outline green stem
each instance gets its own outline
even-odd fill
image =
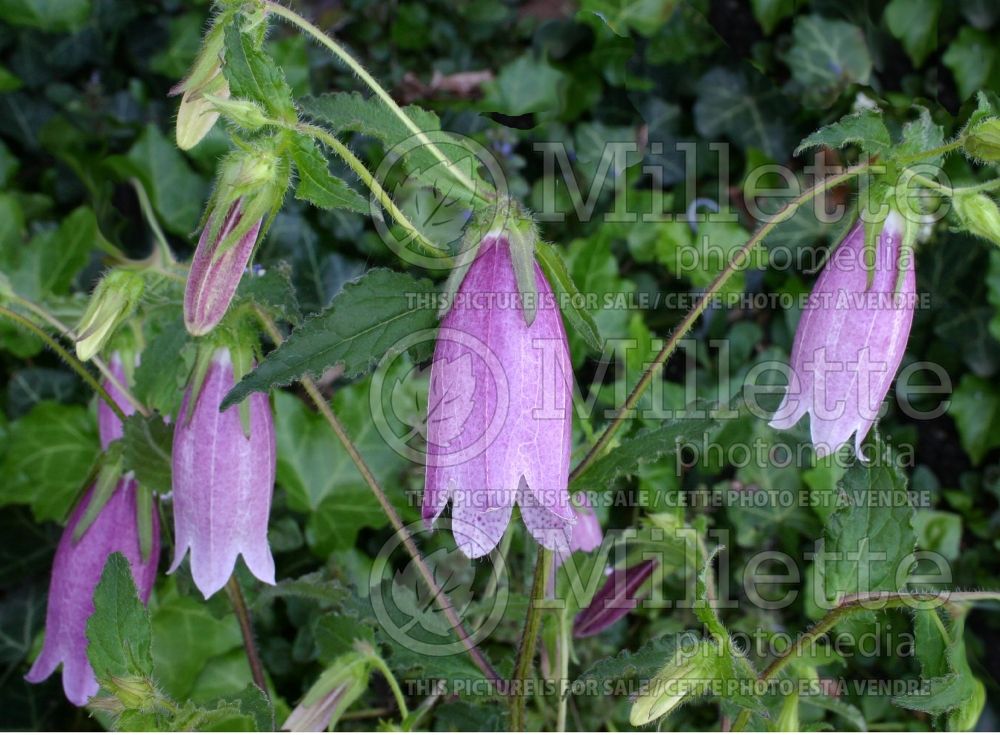
[[[915,173],[910,173],[911,178],[923,186],[943,194],[950,197],[957,195],[989,191],[1000,188],[1000,179],[995,179],[977,184],[958,187],[949,187],[941,184],[928,177]]]
[[[525,729],[526,692],[528,677],[532,669],[537,641],[540,632],[542,609],[539,603],[544,600],[546,586],[552,563],[552,551],[540,546],[536,562],[531,597],[511,682],[509,720],[511,732],[519,732]]]
[[[144,187],[138,179],[132,178],[131,183],[137,194],[141,210],[152,231],[158,247],[160,265],[165,265],[174,262],[166,237],[159,224],[152,206]]]
[[[381,85],[343,47],[317,27],[292,10],[270,0],[266,0],[266,5],[269,11],[289,21],[310,35],[325,47],[337,58],[350,68],[373,92],[403,124],[433,155],[467,191],[479,196],[476,185],[464,172],[457,168],[412,120]]]
[[[568,684],[569,654],[572,643],[572,626],[568,618],[568,609],[564,606],[560,613],[558,623],[557,676],[560,690],[557,708],[557,732],[566,732],[567,711],[570,693]]]
[[[850,597],[844,600],[800,636],[797,641],[772,661],[758,676],[759,681],[766,681],[775,677],[803,651],[807,651],[811,645],[828,632],[846,616],[859,611],[876,609],[880,610],[925,605],[932,603],[965,603],[983,601],[1000,601],[1000,592],[898,592],[894,593],[878,592],[870,595]],[[750,710],[744,709],[734,723],[732,731],[742,731],[746,727],[751,714]],[[870,607],[876,603],[880,604],[878,608]]]
[[[369,189],[379,202],[389,213],[409,234],[411,238],[426,254],[438,258],[447,258],[448,254],[430,242],[398,208],[389,195],[374,178],[362,161],[356,157],[350,149],[332,134],[320,127],[303,123],[293,126],[295,130],[319,140],[334,151],[352,170]]]
[[[16,312],[0,305],[0,315],[16,323],[31,332],[40,339],[86,382],[111,409],[121,421],[125,421],[126,417],[125,413],[111,397],[100,383],[75,356],[71,355],[62,345],[31,320]]]
[[[598,459],[639,401],[654,378],[688,333],[714,297],[735,273],[745,264],[755,247],[778,225],[793,216],[800,206],[818,195],[855,177],[869,168],[871,162],[864,162],[846,170],[842,173],[828,178],[808,189],[786,205],[758,229],[736,253],[724,270],[717,276],[670,336],[604,431],[570,475],[571,482],[583,474],[594,461]]]
[[[953,141],[944,145],[895,160],[898,165],[904,165],[925,160],[946,154],[961,147],[964,143],[964,137],[959,137]]]
[[[405,720],[409,715],[409,711],[405,702],[405,698],[397,680],[383,659],[377,655],[373,655],[370,659],[372,663],[382,674],[389,685],[396,700],[398,706],[401,719]]]
[[[453,603],[437,582],[421,555],[398,513],[338,419],[314,382],[307,375],[299,381],[321,415],[329,425],[377,500],[402,542],[404,547],[417,568],[418,572],[462,645],[484,676],[495,684],[501,682],[502,678],[478,648],[465,629]],[[256,312],[265,330],[277,346],[284,340],[274,322],[263,310],[256,308]]]
[[[249,611],[239,583],[234,572],[225,586],[235,615],[239,624],[252,677],[254,683],[269,699],[269,693],[263,666],[254,639],[252,624]]]

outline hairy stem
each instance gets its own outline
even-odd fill
[[[268,689],[264,670],[254,638],[251,617],[238,581],[234,573],[227,582],[226,589],[235,615],[238,620],[251,673],[254,684],[269,698]]]
[[[771,662],[758,676],[759,681],[766,681],[775,677],[799,655],[829,631],[845,617],[862,610],[880,610],[907,607],[917,608],[952,603],[966,603],[1000,600],[1000,592],[881,592],[844,598],[839,604],[799,636],[798,640]],[[744,709],[734,723],[733,732],[745,729],[752,711]]]
[[[296,130],[317,139],[330,148],[344,161],[369,189],[381,205],[409,234],[411,238],[426,254],[439,258],[447,258],[448,254],[430,242],[398,208],[389,195],[374,178],[362,161],[356,157],[350,149],[332,134],[318,126],[301,123],[295,126]]]
[[[933,190],[950,197],[961,194],[967,194],[988,191],[995,189],[1000,188],[1000,179],[994,179],[976,184],[957,187],[951,187],[941,184],[926,176],[915,173],[910,173],[912,179],[925,187]]]
[[[335,434],[377,500],[395,530],[400,537],[404,547],[416,566],[419,574],[431,592],[458,639],[476,665],[486,678],[495,683],[501,682],[502,678],[478,648],[466,630],[451,600],[436,581],[400,517],[349,436],[314,382],[305,375],[300,382],[319,412]],[[279,346],[284,339],[271,318],[260,309],[256,309],[258,316],[271,339]]]
[[[540,546],[536,562],[529,606],[519,647],[510,691],[509,714],[510,731],[519,732],[525,729],[526,690],[528,678],[532,669],[537,641],[540,631],[542,611],[539,603],[544,600],[546,583],[549,578],[553,555],[550,550]]]
[[[123,422],[127,419],[123,411],[107,392],[101,384],[76,357],[69,353],[61,344],[28,318],[6,307],[0,306],[0,315],[28,330],[40,339],[86,382]]]
[[[395,697],[401,719],[404,720],[409,716],[409,711],[402,691],[397,680],[385,662],[381,657],[376,655],[372,657],[371,661],[383,676],[389,685],[392,692]]]
[[[462,187],[474,194],[478,194],[476,185],[464,172],[457,168],[412,120],[381,85],[344,48],[316,26],[292,10],[270,0],[266,0],[268,11],[292,23],[310,35],[325,47],[363,81],[386,106],[437,160],[443,165]]]
[[[735,254],[724,270],[717,276],[667,340],[603,432],[570,475],[571,482],[583,474],[594,461],[599,458],[635,407],[656,376],[715,296],[734,274],[740,270],[747,261],[753,250],[776,226],[790,218],[801,205],[818,195],[857,176],[870,166],[870,162],[864,162],[826,179],[807,190],[787,204],[759,228]]]

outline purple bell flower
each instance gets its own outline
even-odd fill
[[[638,605],[640,598],[638,592],[657,566],[657,561],[648,560],[630,567],[612,571],[603,587],[596,593],[588,606],[578,614],[574,622],[573,637],[582,638],[597,635],[625,616]]]
[[[156,513],[152,514],[151,552],[146,560],[142,558],[136,506],[137,483],[128,475],[120,480],[110,498],[78,541],[73,540],[74,532],[84,515],[93,496],[94,488],[90,488],[74,510],[58,544],[52,571],[47,605],[45,639],[42,651],[25,677],[29,682],[38,683],[50,676],[61,662],[64,693],[72,703],[82,706],[98,692],[99,686],[87,657],[86,623],[94,611],[93,596],[108,557],[115,552],[121,552],[129,561],[134,580],[143,603],[147,602],[155,581],[160,551],[159,519]],[[121,422],[103,402],[98,403],[98,422],[101,444],[104,449],[122,434]],[[128,415],[135,410],[110,383],[105,382],[105,388]],[[109,365],[117,378],[125,384],[125,376],[120,356],[115,352]]]
[[[106,450],[109,445],[123,436],[123,426],[121,421],[115,413],[104,401],[99,398],[97,404],[97,411],[98,429],[102,450]],[[135,408],[110,381],[105,381],[104,386],[106,390],[127,417],[135,413]],[[116,351],[112,355],[107,365],[114,376],[123,386],[128,383],[120,353]]]
[[[577,506],[575,512],[576,522],[571,531],[568,552],[556,552],[553,573],[565,560],[569,555],[577,551],[586,552],[592,551],[601,545],[604,534],[599,521],[585,493],[581,492],[576,495]]]
[[[515,502],[529,531],[542,546],[566,552],[576,518],[567,493],[571,435],[572,377],[567,341],[560,312],[550,286],[538,265],[533,265],[537,291],[535,319],[527,326],[507,237],[487,234],[440,328],[432,364],[428,403],[426,480],[422,514],[426,526],[432,526],[450,499],[452,503],[452,532],[461,551],[470,558],[480,557],[495,548],[508,525]]]
[[[901,252],[906,223],[897,212],[889,213],[876,245],[873,280],[869,288],[865,258],[865,236],[863,223],[857,223],[831,257],[817,281],[797,327],[791,358],[791,373],[785,397],[769,424],[776,429],[791,429],[806,412],[810,414],[811,439],[820,457],[835,451],[854,434],[856,452],[861,456],[861,444],[874,422],[904,354],[912,322],[916,298],[915,271],[911,252]]]
[[[207,598],[222,588],[231,576],[238,556],[242,554],[248,568],[261,581],[274,585],[275,568],[267,537],[268,521],[276,470],[276,451],[273,418],[266,393],[255,393],[249,397],[249,437],[244,432],[238,405],[221,412],[218,407],[235,382],[231,356],[228,349],[220,348],[213,355],[193,408],[189,389],[182,404],[174,435],[172,455],[172,473],[175,528],[175,555],[170,571],[175,571],[190,548],[191,570],[196,585]]]
[[[221,254],[217,255],[218,246],[239,226],[242,215],[241,201],[237,200],[230,207],[223,221],[212,238],[211,218],[202,232],[191,265],[184,296],[184,315],[186,328],[193,336],[200,336],[208,333],[219,323],[227,311],[254,250],[262,221],[258,220],[238,241]]]

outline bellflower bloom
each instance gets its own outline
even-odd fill
[[[577,499],[578,503],[574,510],[576,522],[572,528],[567,552],[556,551],[553,571],[564,562],[566,557],[577,551],[589,552],[599,547],[603,539],[603,531],[594,511],[585,493],[578,493]]]
[[[109,445],[123,436],[123,426],[121,421],[113,410],[99,397],[97,407],[98,431],[102,450],[106,450]],[[126,415],[130,416],[135,412],[135,408],[110,381],[104,381],[104,387],[107,392]],[[117,381],[122,385],[127,385],[127,379],[120,353],[114,351],[108,364],[109,369]]]
[[[891,211],[877,240],[873,279],[870,288],[865,263],[865,236],[863,223],[858,222],[831,257],[817,281],[797,327],[791,358],[791,372],[787,393],[769,425],[777,429],[791,429],[806,412],[810,414],[811,437],[819,457],[835,451],[854,434],[856,451],[860,457],[862,442],[872,426],[903,357],[912,322],[916,296],[915,271],[911,253],[903,253],[903,264],[899,263],[906,224],[898,213]]]
[[[47,678],[62,663],[63,688],[69,700],[80,707],[86,704],[89,698],[97,694],[99,687],[87,657],[86,623],[94,611],[93,595],[109,555],[120,551],[129,561],[133,577],[143,602],[148,601],[156,576],[160,550],[159,520],[156,513],[152,514],[151,552],[146,559],[142,558],[136,503],[137,483],[128,475],[119,481],[111,496],[79,539],[73,540],[75,530],[83,518],[94,494],[94,487],[89,490],[73,512],[58,545],[53,565],[47,606],[45,640],[42,651],[25,678],[35,684]],[[121,422],[103,402],[99,402],[98,417],[101,444],[104,449],[122,434]],[[107,381],[104,386],[127,414],[135,409]],[[125,376],[120,355],[114,354],[110,364],[111,370],[124,384]]]
[[[571,368],[566,335],[551,287],[537,264],[531,264],[537,290],[535,321],[527,325],[515,276],[511,244],[505,235],[487,234],[441,326],[432,363],[428,403],[426,480],[422,516],[429,528],[452,500],[452,530],[460,550],[469,558],[481,557],[496,547],[508,524],[516,501],[528,530],[542,546],[566,552],[575,518],[567,493],[571,432]]]
[[[195,583],[207,599],[223,587],[233,572],[237,557],[242,554],[248,568],[258,579],[274,585],[274,564],[267,538],[268,519],[276,470],[276,452],[273,419],[266,394],[256,393],[249,397],[249,437],[244,432],[238,405],[221,412],[218,407],[235,382],[231,355],[228,349],[220,348],[213,354],[194,406],[190,387],[183,401],[175,430],[172,453],[172,473],[176,547],[171,572],[177,569],[189,549],[191,553],[191,569]]]
[[[657,566],[657,561],[648,560],[627,568],[613,570],[602,588],[596,593],[588,606],[578,614],[574,622],[573,635],[578,638],[593,636],[603,631],[622,618],[638,605],[640,598],[638,592]]]
[[[241,279],[253,253],[262,222],[260,219],[221,255],[217,255],[218,246],[240,225],[242,215],[241,201],[237,200],[229,208],[224,220],[218,228],[212,228],[210,219],[201,234],[191,265],[184,296],[184,315],[186,328],[193,336],[201,336],[212,330],[221,320],[227,311]]]

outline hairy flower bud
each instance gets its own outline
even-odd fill
[[[952,201],[956,211],[962,223],[967,230],[976,236],[989,240],[994,244],[1000,246],[1000,209],[993,199],[983,193],[964,193],[955,195]]]
[[[427,467],[422,519],[429,528],[452,500],[452,532],[461,551],[472,558],[491,552],[502,536],[517,502],[527,528],[542,546],[566,552],[575,518],[567,493],[571,430],[572,376],[565,330],[550,286],[538,265],[533,270],[537,288],[536,316],[529,327],[522,311],[509,242],[504,234],[487,234],[456,295],[455,302],[442,322],[431,368],[427,428]]]
[[[1000,161],[1000,118],[989,118],[979,123],[966,134],[964,142],[965,151],[973,158],[986,162],[995,162]]]
[[[207,598],[223,587],[232,573],[238,556],[242,554],[247,566],[256,577],[269,584],[274,584],[274,564],[267,538],[268,519],[276,471],[276,451],[273,419],[266,394],[256,393],[248,397],[249,433],[244,433],[239,405],[219,412],[220,403],[235,383],[232,357],[228,349],[220,348],[214,352],[197,395],[189,386],[179,413],[172,448],[172,474],[175,524],[175,555],[170,571],[176,570],[189,549],[191,553],[191,570],[196,585]]]
[[[225,99],[230,95],[228,83],[222,72],[221,60],[224,44],[223,30],[229,14],[225,13],[219,16],[204,38],[201,49],[187,77],[169,91],[172,96],[181,95],[176,122],[176,141],[179,148],[186,151],[198,144],[209,132],[220,115],[206,94]]]
[[[865,232],[860,221],[831,256],[816,283],[796,329],[787,394],[769,424],[776,429],[790,429],[804,414],[810,413],[812,441],[819,457],[834,451],[855,435],[855,448],[860,457],[862,442],[871,428],[902,359],[910,331],[916,300],[916,281],[912,253],[902,245],[906,226],[899,214],[891,212],[877,239],[872,283],[868,286],[869,271],[865,259]]]
[[[666,715],[690,697],[700,696],[710,690],[713,678],[717,678],[722,653],[712,641],[704,640],[694,642],[682,637],[671,661],[646,683],[646,690],[637,697],[630,712],[630,724],[634,727],[640,727]]]
[[[102,349],[120,324],[132,314],[142,295],[144,288],[144,281],[141,275],[132,271],[124,270],[112,270],[96,286],[86,310],[77,328],[76,351],[78,358],[83,361],[89,360]]]
[[[295,732],[314,732],[332,729],[343,714],[366,690],[370,672],[369,656],[356,652],[350,652],[339,657],[320,677],[285,721],[281,730]]]

